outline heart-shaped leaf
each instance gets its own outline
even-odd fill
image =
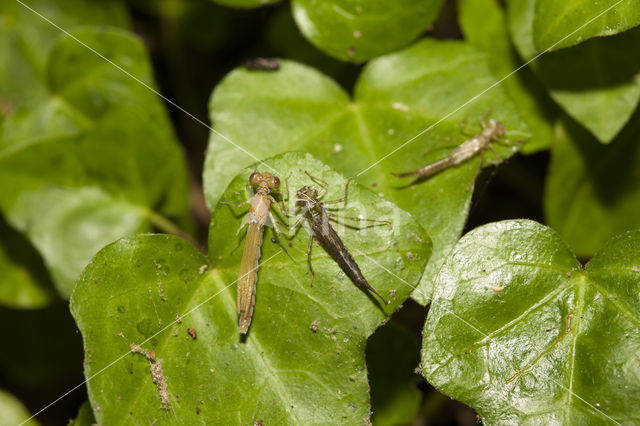
[[[495,83],[482,54],[461,42],[425,40],[404,51],[374,60],[365,69],[358,81],[353,102],[336,83],[310,68],[287,61],[280,61],[280,69],[274,73],[236,69],[215,88],[210,105],[211,117],[216,129],[228,138],[211,135],[204,172],[205,194],[209,206],[214,205],[231,178],[242,168],[261,158],[292,150],[307,151],[377,192],[413,214],[416,219],[428,232],[434,243],[434,252],[419,289],[413,296],[419,303],[428,304],[434,275],[446,254],[458,238],[465,222],[472,193],[470,189],[479,169],[478,157],[414,185],[392,176],[390,172],[406,172],[441,158],[466,139],[460,124],[467,122],[473,133],[480,130],[479,117],[489,117],[503,121],[510,140],[526,140],[528,136],[525,125],[499,86],[444,120],[445,116]],[[503,159],[514,152],[516,147],[495,143],[496,150]],[[496,159],[491,153],[485,156],[485,164]],[[232,145],[229,140],[240,146],[245,152]]]
[[[640,365],[638,358],[640,343],[640,231],[629,232],[612,241],[594,257],[584,270],[569,249],[552,230],[532,221],[519,220],[494,223],[475,229],[460,240],[440,272],[423,335],[422,370],[428,381],[446,394],[474,407],[488,424],[631,424],[637,422],[640,409]]]
[[[312,424],[321,419],[329,423],[364,423],[370,418],[365,351],[366,338],[407,298],[419,280],[430,253],[429,239],[409,214],[353,182],[350,186],[347,214],[354,214],[356,208],[364,215],[393,220],[393,229],[381,225],[358,230],[336,226],[371,285],[392,302],[384,311],[380,303],[355,286],[319,246],[313,249],[313,265],[317,275],[312,288],[306,258],[308,234],[301,228],[290,239],[283,237],[284,245],[298,261],[295,265],[278,244],[272,243],[273,229],[267,229],[262,248],[253,321],[245,339],[238,332],[235,296],[241,250],[233,251],[245,210],[218,204],[212,220],[209,251],[212,263],[192,246],[175,236],[147,235],[123,239],[102,249],[84,272],[71,298],[71,309],[84,338],[89,397],[99,424],[143,423],[172,424],[176,417],[187,423],[252,424],[261,420],[266,424]],[[326,200],[343,195],[346,179],[307,154],[293,153],[272,159],[257,167],[279,170],[283,185],[293,193],[301,184],[312,185],[304,170],[330,183]],[[248,196],[245,183],[252,169],[245,170],[232,182],[222,199],[236,203]]]
[[[640,55],[629,55],[629,46],[640,46],[640,27],[617,35],[604,38],[594,38],[572,48],[545,54],[530,64],[539,78],[548,89],[551,96],[565,111],[593,133],[603,143],[609,143],[624,126],[635,110],[640,100]],[[533,25],[535,13],[536,0],[508,0],[510,26],[514,42],[520,53],[527,60],[536,56],[541,51],[535,47],[533,37]],[[592,18],[591,14],[580,18],[585,22]],[[564,8],[564,1],[560,3]]]
[[[460,25],[466,39],[471,45],[485,53],[489,67],[498,79],[505,78],[502,85],[530,130],[532,139],[522,147],[522,153],[530,153],[549,148],[553,137],[553,123],[558,113],[558,108],[548,96],[544,87],[533,73],[530,68],[526,67],[509,76],[515,70],[520,66],[522,62],[515,51],[508,33],[505,13],[497,0],[462,0],[457,3]]]
[[[29,108],[20,109],[5,117],[0,136],[0,206],[10,224],[26,234],[43,257],[61,294],[68,295],[81,270],[99,248],[121,236],[149,228],[149,222],[161,212],[168,215],[182,215],[186,210],[187,180],[184,160],[169,124],[163,105],[151,91],[70,37],[65,37],[58,40],[51,49],[42,78],[46,83],[47,96]],[[122,67],[145,84],[152,84],[148,57],[141,43],[122,30],[86,28],[76,31],[73,35]]]
[[[552,151],[552,159],[546,183],[544,204],[545,214],[550,226],[557,230],[581,258],[591,257],[606,242],[614,236],[626,231],[640,228],[640,135],[640,112],[639,110],[625,128],[609,146],[603,146],[587,132],[570,119],[566,119],[558,126],[557,139]]]
[[[599,1],[595,2],[590,0],[567,0],[560,2],[556,0],[536,0],[533,27],[534,42],[538,50],[542,51],[557,43],[563,38],[562,42],[554,46],[554,50],[575,45],[589,38],[614,35],[640,25],[640,3],[635,0],[620,0]],[[585,25],[589,19],[593,21]]]

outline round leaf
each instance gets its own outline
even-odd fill
[[[584,271],[572,253],[553,231],[531,220],[495,222],[476,229],[462,238],[441,270],[423,335],[422,369],[429,382],[445,393],[474,407],[488,424],[618,424],[637,421],[640,397],[638,352],[640,348],[640,286],[640,231],[629,233],[613,241],[594,258]]]
[[[562,42],[554,46],[554,50],[574,45],[593,37],[614,35],[640,25],[640,3],[634,0],[625,0],[621,1],[615,0],[596,2],[589,0],[567,0],[560,2],[556,0],[537,0],[535,4],[535,11],[533,23],[533,31],[534,41],[539,51],[543,51],[566,37]],[[586,21],[593,18],[602,15],[585,26]]]
[[[35,106],[18,110],[4,120],[0,137],[0,207],[11,224],[27,235],[43,257],[61,293],[68,296],[82,269],[99,248],[119,237],[149,227],[149,219],[155,210],[171,216],[183,214],[187,207],[187,180],[184,159],[172,132],[164,106],[148,89],[71,38],[63,37],[52,46],[43,77],[48,95]],[[74,35],[147,84],[151,84],[151,71],[147,54],[142,44],[121,30],[86,28],[76,31]]]
[[[372,61],[360,76],[353,102],[336,83],[310,68],[283,60],[278,71],[268,73],[238,69],[229,74],[215,90],[210,103],[211,118],[217,130],[254,157],[250,156],[216,134],[211,136],[204,172],[205,194],[209,206],[214,205],[229,181],[242,168],[261,158],[292,150],[307,151],[363,184],[412,213],[416,219],[428,232],[434,243],[434,252],[421,284],[413,297],[421,303],[428,303],[432,286],[432,279],[444,256],[458,238],[465,221],[472,193],[471,189],[479,168],[479,156],[415,185],[392,176],[390,172],[406,172],[441,158],[467,138],[460,123],[466,123],[473,133],[480,130],[479,118],[490,116],[503,122],[510,140],[527,140],[526,126],[498,86],[385,159],[390,152],[440,120],[454,109],[495,83],[482,55],[462,42],[425,40],[404,51]],[[496,143],[495,148],[502,159],[508,157],[517,148]],[[490,153],[484,157],[486,164],[496,158]]]
[[[640,79],[636,78],[640,71],[640,58],[636,55],[629,55],[629,46],[640,46],[640,27],[611,37],[591,39],[572,48],[545,54],[531,63],[532,68],[549,91],[550,95],[565,111],[593,133],[603,143],[609,143],[619,132],[632,115],[640,100]],[[508,0],[510,25],[514,41],[521,55],[526,59],[531,59],[541,52],[534,46],[532,26],[535,14],[535,0]],[[585,22],[593,16],[589,15],[580,17]]]
[[[99,424],[144,423],[173,424],[176,417],[187,423],[252,424],[261,420],[266,424],[311,424],[321,420],[331,423],[361,423],[369,421],[368,385],[364,350],[367,337],[409,296],[429,257],[430,242],[410,215],[353,182],[349,189],[349,214],[357,207],[377,218],[393,219],[393,228],[338,229],[371,285],[393,301],[384,312],[381,304],[354,285],[318,246],[313,251],[316,282],[311,288],[306,260],[307,231],[300,229],[290,240],[283,237],[287,249],[299,260],[295,265],[277,244],[271,243],[272,229],[265,231],[253,322],[245,339],[238,333],[235,297],[240,251],[232,251],[238,240],[237,231],[244,212],[225,205],[218,205],[213,216],[209,251],[213,264],[193,247],[177,237],[165,235],[146,235],[120,240],[102,249],[84,272],[72,296],[71,309],[84,338],[89,397]],[[331,183],[326,199],[342,194],[347,180],[306,154],[294,153],[268,160],[268,166],[282,170],[292,192],[300,183],[311,184],[301,168]],[[252,170],[248,169],[234,180],[222,199],[237,202],[247,195],[244,183]],[[387,272],[392,269],[399,279]]]
[[[302,33],[316,46],[331,56],[344,60],[363,61],[401,48],[416,38],[435,20],[444,0],[396,0],[392,2],[381,0],[352,1],[346,0],[292,0],[293,15]]]

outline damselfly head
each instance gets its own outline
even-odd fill
[[[250,175],[249,180],[249,184],[252,186],[258,186],[267,187],[272,189],[276,189],[280,187],[280,179],[276,176],[270,173],[266,172],[262,172],[255,171]]]
[[[314,187],[304,186],[297,191],[297,204],[300,206],[304,206],[314,202],[317,200],[318,192]]]
[[[490,119],[488,125],[489,123],[488,128],[491,129],[491,133],[494,138],[503,136],[505,133],[505,128],[503,124],[499,121],[494,119]]]

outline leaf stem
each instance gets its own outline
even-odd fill
[[[146,212],[150,221],[156,228],[165,233],[172,234],[184,239],[192,244],[197,247],[199,247],[195,240],[178,225],[161,214],[160,214],[150,209]]]

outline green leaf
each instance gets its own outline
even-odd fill
[[[164,106],[151,91],[71,38],[63,36],[51,49],[44,75],[48,96],[35,106],[20,109],[6,118],[0,127],[0,207],[11,225],[26,234],[43,257],[61,294],[68,295],[84,266],[99,248],[119,237],[149,228],[149,221],[160,212],[172,216],[182,215],[187,209],[187,180],[184,159],[172,132]],[[76,31],[74,35],[145,83],[151,85],[151,71],[147,55],[142,44],[125,32],[113,29],[86,28]]]
[[[20,401],[8,392],[0,388],[0,426],[13,426],[17,424],[20,424],[32,416],[31,415]],[[38,421],[31,420],[25,423],[27,425],[34,426],[38,425]]]
[[[99,7],[87,0],[33,0],[26,3],[31,10],[14,0],[0,0],[0,117],[27,105],[35,105],[48,97],[46,82],[44,78],[47,58],[51,49],[57,40],[63,36],[62,32],[37,14],[37,12],[65,30],[69,30],[80,25],[106,25],[124,28],[129,27],[129,19],[123,3],[118,0],[102,0]]]
[[[301,228],[291,240],[283,237],[285,245],[297,260],[295,265],[270,238],[275,234],[268,228],[264,239],[253,323],[245,339],[238,334],[235,296],[241,251],[233,251],[244,211],[220,204],[213,213],[209,252],[213,263],[185,241],[169,235],[144,235],[120,240],[102,249],[86,269],[71,298],[71,308],[85,343],[85,373],[88,378],[110,364],[114,364],[88,382],[89,395],[98,424],[142,423],[173,424],[176,417],[187,423],[250,424],[262,419],[265,424],[312,424],[321,419],[329,423],[364,423],[370,418],[365,351],[366,339],[410,294],[428,259],[431,248],[426,237],[419,241],[415,236],[423,233],[411,216],[356,184],[350,185],[348,214],[359,205],[365,214],[393,219],[393,228],[344,229],[344,244],[350,249],[371,285],[393,301],[383,312],[380,304],[354,285],[318,246],[313,250],[313,264],[316,271],[315,285],[310,287],[306,253],[308,234]],[[343,193],[346,179],[306,154],[294,153],[268,160],[268,166],[281,170],[292,193],[301,183],[312,184],[301,168],[329,181],[327,200]],[[154,355],[163,372],[156,380],[166,380],[169,410],[163,410],[158,388],[153,382],[149,360],[143,353],[127,353],[133,342]],[[247,195],[244,183],[253,169],[244,170],[232,183],[223,198],[235,203]],[[198,334],[195,339],[187,332],[190,328]],[[385,268],[398,275],[396,279]]]
[[[614,236],[628,230],[640,228],[640,174],[640,112],[638,112],[628,125],[610,145],[602,146],[587,132],[569,119],[565,119],[558,127],[558,137],[552,151],[552,158],[545,189],[544,208],[549,225],[558,231],[564,240],[570,244],[581,258],[591,257],[604,243]]]
[[[41,259],[37,252],[24,237],[9,226],[0,214],[0,272],[0,305],[17,308],[40,308],[57,299],[55,290]]]
[[[519,67],[522,63],[511,43],[507,28],[505,13],[497,0],[462,0],[457,3],[460,25],[466,39],[472,46],[485,53],[489,67],[498,80],[506,77],[502,85],[530,130],[532,139],[522,149],[522,153],[530,153],[549,148],[553,137],[553,123],[558,113],[558,108],[548,96],[545,89],[530,68],[526,67],[507,77]]]
[[[629,54],[629,46],[640,46],[640,27],[611,37],[591,39],[572,48],[545,54],[530,64],[537,75],[549,91],[552,98],[570,115],[590,131],[603,143],[609,143],[619,132],[632,115],[640,100],[640,56]],[[522,56],[529,61],[539,53],[534,45],[532,27],[534,18],[535,0],[509,0],[509,19],[514,42]],[[589,16],[581,18],[587,22]]]
[[[308,65],[322,71],[326,74],[339,81],[354,81],[360,71],[356,64],[345,62],[329,57],[312,45],[300,32],[289,9],[279,7],[271,16],[265,30],[264,38],[266,39],[267,48],[277,56]]]
[[[76,418],[69,421],[68,426],[91,426],[96,424],[95,416],[94,416],[92,408],[88,400],[81,405]]]
[[[629,232],[612,241],[583,269],[569,249],[551,229],[526,219],[493,223],[477,228],[462,238],[441,270],[423,334],[422,369],[429,382],[446,394],[474,407],[488,424],[630,424],[638,422],[640,391],[637,378],[640,374],[640,364],[637,359],[640,337],[640,231]]]
[[[393,321],[378,329],[367,341],[367,364],[369,372],[369,380],[371,388],[372,416],[373,424],[377,426],[411,424],[418,412],[422,398],[422,394],[416,386],[423,381],[415,372],[416,367],[419,363],[419,353],[420,345],[418,339],[404,327]]]
[[[412,296],[423,305],[429,302],[432,285],[432,278],[446,254],[458,238],[465,222],[472,193],[471,188],[478,171],[479,157],[417,184],[409,185],[389,173],[409,171],[441,158],[466,139],[461,127],[465,120],[475,133],[480,130],[477,118],[490,116],[503,122],[510,140],[527,140],[527,128],[499,86],[438,124],[442,118],[495,82],[481,54],[461,42],[425,40],[403,51],[374,60],[365,69],[358,80],[353,100],[334,82],[313,69],[283,60],[279,71],[266,73],[237,68],[215,88],[210,104],[211,118],[216,130],[251,154],[254,159],[215,133],[211,135],[204,171],[205,195],[209,206],[214,205],[231,178],[242,168],[261,158],[293,150],[308,151],[349,177],[354,175],[358,181],[410,212],[428,232],[434,243],[434,252],[421,284]],[[495,144],[497,151],[504,159],[514,152],[516,148]],[[418,137],[387,158],[388,154],[434,124],[433,129]],[[485,156],[485,164],[495,159],[492,153]]]
[[[147,215],[143,209],[126,201],[112,197],[98,188],[86,188],[70,189],[50,187],[37,190],[25,191],[17,199],[9,212],[9,218],[16,227],[26,231],[34,245],[38,248],[45,258],[53,280],[60,285],[65,282],[70,285],[59,287],[65,296],[69,295],[74,282],[92,255],[106,244],[117,239],[123,235],[133,234],[141,230]],[[42,214],[42,206],[49,206],[46,214]]]
[[[335,58],[352,61],[364,61],[383,54],[391,52],[403,47],[416,38],[435,20],[444,0],[396,0],[392,2],[381,0],[354,1],[344,0],[292,0],[293,15],[303,35],[317,47]]]
[[[578,44],[589,38],[614,35],[640,25],[640,3],[634,0],[613,0],[597,2],[589,0],[567,0],[560,2],[556,0],[537,0],[535,4],[535,13],[533,23],[533,31],[534,41],[538,50],[542,51],[557,43],[553,48],[555,50]],[[587,25],[584,24],[598,16],[600,16]]]

